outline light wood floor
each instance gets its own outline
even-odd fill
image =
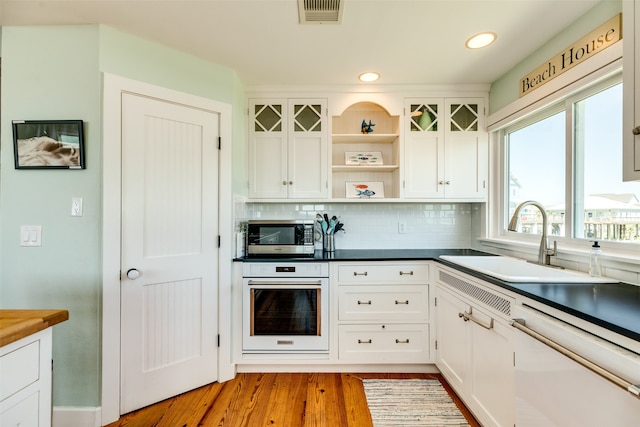
[[[134,426],[147,427],[181,427],[204,426],[248,427],[269,426],[292,427],[372,427],[361,378],[435,378],[441,381],[465,416],[472,427],[480,427],[478,423],[439,374],[364,374],[342,373],[239,373],[235,379],[224,383],[214,383],[166,400],[123,416],[116,422],[106,427]]]

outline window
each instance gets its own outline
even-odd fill
[[[552,110],[545,113],[553,113],[547,117],[535,117],[533,123],[528,123],[523,127],[507,132],[508,157],[508,218],[512,217],[516,208],[521,203],[532,199],[545,206],[550,223],[549,234],[564,236],[565,164],[565,112]],[[537,234],[542,234],[542,216],[538,209],[532,206],[524,207],[519,219],[519,232]]]
[[[548,221],[548,235],[592,240],[640,243],[640,182],[622,182],[622,86],[620,76],[606,82],[583,91],[527,119],[511,125],[504,130],[506,155],[505,176],[507,193],[505,199],[507,216],[504,227],[512,216],[517,205],[527,200],[534,200],[544,206]],[[535,206],[529,205],[520,212],[518,233],[542,234],[542,215]]]

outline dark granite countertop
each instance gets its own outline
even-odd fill
[[[559,310],[619,334],[640,342],[640,286],[621,282],[600,284],[582,283],[520,283],[506,282],[439,258],[438,262],[468,274]]]
[[[234,261],[249,262],[307,262],[330,261],[384,261],[407,260],[436,260],[440,255],[463,256],[471,256],[492,255],[487,253],[470,249],[343,249],[328,253],[321,250],[317,250],[313,257],[306,257],[266,256],[260,256],[248,257],[237,259]]]
[[[476,256],[492,254],[469,249],[388,249],[354,250],[346,249],[327,254],[317,250],[314,257],[304,258],[269,257],[236,259],[236,261],[251,262],[283,262],[354,261],[370,261],[433,260],[483,280],[524,296],[632,339],[640,342],[640,286],[625,283],[603,284],[572,283],[564,284],[516,283],[506,282],[444,260],[439,259],[439,255]]]

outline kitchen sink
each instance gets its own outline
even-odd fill
[[[442,255],[441,259],[498,279],[506,282],[549,283],[618,283],[618,280],[602,277],[592,277],[585,273],[572,270],[561,269],[532,263],[521,259],[503,256],[446,256]]]

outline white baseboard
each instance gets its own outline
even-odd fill
[[[52,427],[101,427],[101,407],[72,407],[54,406],[52,413]]]

